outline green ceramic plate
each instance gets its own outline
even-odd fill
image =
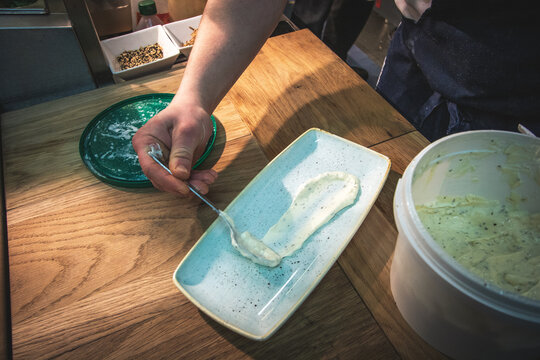
[[[117,186],[133,188],[153,186],[140,167],[137,155],[131,145],[131,140],[136,131],[155,115],[168,106],[174,95],[165,93],[156,93],[133,97],[117,103],[104,110],[93,119],[84,130],[79,143],[80,156],[87,167],[97,178],[104,182]],[[212,115],[213,133],[203,154],[195,164],[193,168],[198,167],[208,156],[213,147],[216,136],[216,121]]]

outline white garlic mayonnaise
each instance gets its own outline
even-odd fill
[[[289,256],[302,247],[304,243],[311,235],[335,216],[341,210],[355,202],[359,191],[359,181],[356,176],[343,172],[325,172],[313,178],[301,185],[290,206],[276,223],[268,231],[261,241],[245,231],[238,240],[237,248],[242,255],[259,264],[272,267],[277,266],[283,257]]]

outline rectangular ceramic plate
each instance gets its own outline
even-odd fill
[[[263,237],[269,228],[277,221],[290,205],[300,185],[323,172],[340,171],[351,173],[359,178],[360,192],[355,202],[340,212],[311,236],[298,251],[283,259],[279,266],[271,268],[258,265],[243,257],[232,247],[228,230],[219,218],[212,224],[179,265],[172,279],[185,296],[204,312],[221,324],[249,338],[263,340],[271,336],[292,314],[308,296],[335,262],[358,229],[375,201],[386,179],[391,164],[387,157],[354,143],[318,129],[311,129],[297,139],[263,169],[230,204],[225,210],[233,219],[240,232],[248,231],[259,238]]]

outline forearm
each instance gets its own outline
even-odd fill
[[[283,11],[286,0],[208,0],[198,32],[196,41],[188,62],[186,70],[173,104],[188,104],[200,107],[208,113],[212,113],[223,97],[253,59],[275,27]]]

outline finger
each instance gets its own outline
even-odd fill
[[[164,147],[158,144],[160,143],[154,139],[149,139],[147,145],[140,143],[136,145],[134,142],[134,147],[137,153],[140,166],[146,176],[151,180],[153,180],[152,175],[156,173],[156,170],[152,171],[151,170],[161,168],[161,166],[155,162],[155,161],[148,153],[150,150],[151,146],[155,146],[156,142],[162,150]],[[163,158],[166,158],[166,155],[164,153]],[[157,174],[161,174],[158,171]]]
[[[207,194],[209,191],[209,186],[214,183],[217,178],[217,172],[211,170],[198,170],[192,171],[191,177],[189,183],[202,194]]]
[[[186,183],[180,180],[169,174],[169,173],[156,163],[152,164],[152,165],[147,168],[145,173],[155,187],[159,190],[177,194],[184,196],[188,195],[190,192],[188,188]]]
[[[189,181],[190,185],[195,188],[198,192],[202,194],[206,194],[209,192],[209,188],[208,184],[203,181],[194,179],[193,179]]]
[[[188,194],[189,190],[184,182],[171,175],[157,163],[155,161],[147,152],[147,150],[139,151],[139,161],[141,168],[146,176],[152,183],[154,187],[162,191],[179,194],[184,196]]]
[[[155,183],[154,181],[150,180],[150,181],[155,189],[162,191],[164,191],[164,190],[160,188],[159,184]]]
[[[169,160],[169,167],[174,176],[182,180],[187,180],[190,176],[191,169],[193,161],[193,157],[200,140],[200,136],[196,133],[197,131],[196,127],[185,127],[181,128],[174,128],[172,136],[172,142]]]
[[[168,149],[163,143],[153,136],[142,131],[136,133],[132,139],[132,145],[138,156],[139,163],[143,172],[151,182],[153,186],[159,190],[182,195],[185,196],[189,191],[186,184],[172,176],[158,164],[155,161],[148,153],[151,147],[158,144],[163,154],[165,160],[168,156]]]
[[[145,132],[144,129],[141,129],[133,136],[132,141],[132,145],[134,149],[137,154],[139,162],[144,173],[148,176],[147,170],[157,164],[148,154],[152,147],[158,146],[162,153],[164,159],[168,159],[168,147],[164,143],[154,136]]]
[[[146,147],[142,141],[133,141],[133,144],[138,156],[139,163],[143,172],[152,183],[154,187],[162,191],[174,192],[183,191],[182,186],[178,184],[174,184],[168,179],[163,179],[169,174],[158,164],[155,161],[148,153],[150,146],[156,143],[155,139],[150,139],[154,142]]]
[[[217,174],[218,173],[211,169],[209,170],[193,170],[191,174],[190,180],[196,180],[201,181],[209,185],[213,184],[216,180],[217,178]]]

